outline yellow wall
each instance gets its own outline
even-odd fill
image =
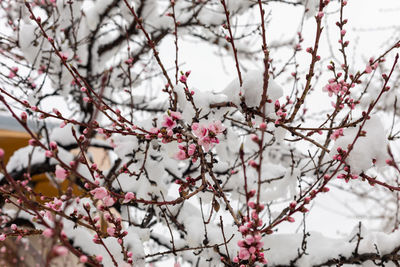
[[[0,146],[5,152],[5,162],[7,162],[12,155],[14,151],[20,148],[24,147],[28,145],[28,140],[30,139],[30,135],[24,132],[12,131],[0,129]],[[32,179],[35,183],[34,192],[41,193],[46,196],[51,197],[59,196],[60,194],[57,189],[49,180],[45,174],[40,174],[32,177]],[[64,191],[68,188],[69,181],[67,178],[61,185],[61,190]],[[82,193],[76,185],[73,185],[73,194],[78,195]]]

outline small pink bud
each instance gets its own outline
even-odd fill
[[[51,146],[49,147],[53,150],[56,150],[57,148],[57,143],[53,141],[51,141],[49,145]]]
[[[102,262],[103,258],[103,256],[102,255],[98,255],[97,254],[96,259],[98,262]]]
[[[251,140],[256,143],[260,140],[259,139],[257,135],[253,134],[251,136]]]
[[[56,255],[60,256],[64,256],[67,255],[68,251],[68,249],[66,247],[62,246],[58,246],[54,247],[53,251],[54,251]]]
[[[256,168],[258,167],[258,165],[254,160],[250,160],[248,163],[251,167]]]
[[[248,204],[249,207],[253,209],[255,209],[256,205],[253,201],[250,201]]]
[[[80,256],[80,262],[82,263],[86,263],[88,261],[88,257],[84,255]]]
[[[1,234],[0,237],[0,241],[4,241],[6,239],[6,235],[5,234]]]
[[[27,120],[27,113],[26,112],[22,112],[20,118],[21,116],[21,120],[24,122],[28,121]]]
[[[109,227],[107,228],[107,232],[110,236],[114,236],[115,232],[115,228],[113,227]]]
[[[53,230],[49,228],[45,229],[42,233],[42,235],[48,238],[52,237],[53,235]]]
[[[188,78],[184,75],[182,75],[179,80],[183,83],[186,83],[187,79]]]

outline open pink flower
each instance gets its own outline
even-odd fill
[[[114,206],[115,200],[115,199],[107,195],[107,197],[106,195],[103,199],[104,204],[108,207],[112,206],[113,204]]]
[[[179,160],[183,160],[187,159],[187,156],[185,151],[181,149],[175,154],[175,158]]]
[[[213,144],[212,139],[210,137],[206,136],[205,137],[199,138],[198,143],[199,145],[203,146],[204,150],[206,151],[204,152],[207,152],[212,148]]]
[[[192,129],[194,133],[197,137],[202,138],[207,135],[208,131],[207,128],[197,123],[193,123],[192,125]]]
[[[176,127],[176,123],[173,119],[172,117],[165,115],[164,118],[164,123],[163,121],[162,126],[167,128],[168,129],[174,129],[172,128]]]
[[[101,200],[105,198],[107,195],[108,197],[108,191],[103,187],[100,187],[96,188],[90,191],[90,192],[94,197],[95,198]]]
[[[135,194],[132,192],[127,192],[125,195],[123,202],[123,203],[127,203],[131,201],[133,199],[135,199]]]
[[[340,136],[344,136],[343,133],[343,129],[338,129],[334,131],[330,138],[333,140],[335,140],[339,138]]]
[[[245,248],[241,248],[239,252],[239,258],[242,260],[248,260],[250,258],[250,254],[248,250]]]
[[[208,129],[213,132],[213,133],[218,134],[222,133],[226,128],[222,125],[221,120],[220,122],[219,120],[209,125]]]
[[[113,227],[109,227],[107,228],[107,232],[110,236],[114,236],[115,232],[115,228]]]

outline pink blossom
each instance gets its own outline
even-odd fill
[[[60,52],[60,56],[63,61],[66,61],[68,59],[68,55],[65,53]]]
[[[205,127],[197,123],[193,123],[192,125],[192,129],[194,133],[197,137],[202,138],[207,135],[208,131]]]
[[[193,131],[196,131],[198,129],[199,125],[199,123],[193,123],[191,127]]]
[[[179,160],[183,160],[187,159],[187,156],[185,151],[181,149],[175,154],[175,158]]]
[[[266,123],[262,122],[261,124],[260,122],[259,128],[264,131],[264,129],[265,131],[267,127]]]
[[[15,77],[16,76],[15,72],[11,71],[10,70],[8,77],[9,78],[11,79]]]
[[[343,129],[341,128],[342,129],[338,129],[333,132],[330,138],[333,140],[335,140],[339,138],[340,136],[344,136],[343,133]]]
[[[247,235],[245,239],[245,242],[249,245],[251,245],[255,240],[253,236],[251,235]]]
[[[198,144],[202,146],[203,146],[203,147],[205,151],[206,152],[207,152],[212,148],[212,144],[211,139],[207,136],[202,138],[201,137],[198,141]]]
[[[6,235],[5,234],[1,234],[0,237],[0,241],[4,241],[6,239]]]
[[[208,129],[213,132],[213,133],[218,134],[222,133],[226,128],[222,125],[221,120],[220,122],[219,120],[209,125]]]
[[[132,192],[127,192],[125,195],[123,202],[123,203],[127,203],[131,201],[133,199],[135,199],[135,194]]]
[[[48,238],[52,237],[53,235],[53,230],[49,228],[48,228],[44,230],[43,229],[42,235]]]
[[[252,248],[251,246],[248,250],[250,254],[254,254],[256,250],[256,248],[252,246]]]
[[[252,201],[251,200],[248,204],[249,207],[253,209],[255,209],[256,206],[254,202]]]
[[[265,242],[260,242],[262,241],[258,242],[257,242],[256,246],[259,250],[260,249],[263,247],[264,243]]]
[[[56,166],[55,174],[57,179],[61,182],[62,182],[66,179],[67,175],[67,171],[59,165]]]
[[[56,254],[60,256],[64,256],[67,255],[68,251],[68,249],[66,247],[62,246],[55,246],[53,250]]]
[[[164,117],[164,123],[163,121],[162,126],[167,128],[168,129],[174,129],[172,128],[176,127],[176,122],[173,120],[174,119],[166,115]]]
[[[187,79],[188,78],[184,75],[182,75],[179,80],[183,83],[186,83]]]
[[[22,112],[20,118],[21,116],[21,120],[25,122],[26,122],[27,118],[27,113],[26,112]]]
[[[109,196],[107,196],[103,198],[103,201],[106,206],[109,207],[113,205],[114,205],[115,201],[115,199]]]
[[[242,225],[239,227],[239,231],[242,233],[246,232],[248,229],[246,226]]]
[[[250,254],[248,250],[245,248],[241,248],[239,252],[239,258],[243,260],[248,260],[250,258]]]
[[[110,236],[114,236],[115,232],[115,228],[113,227],[109,227],[107,228],[107,232]]]
[[[257,135],[256,134],[252,134],[251,136],[251,140],[256,143],[259,142],[259,139]]]
[[[182,114],[179,112],[170,111],[170,115],[173,119],[177,120],[181,119]]]
[[[108,191],[103,187],[99,187],[97,188],[96,188],[90,191],[90,192],[94,197],[95,198],[101,200],[105,198],[108,194]]]
[[[88,261],[88,257],[84,255],[80,256],[80,262],[82,263],[86,263]]]
[[[0,150],[0,159],[2,159],[3,158],[5,153],[3,149],[1,147]]]
[[[58,211],[60,210],[63,203],[63,201],[55,197],[51,203],[48,203],[48,206],[53,209],[53,210]]]
[[[196,145],[194,144],[190,144],[188,150],[188,155],[191,156],[195,153],[196,149]]]
[[[330,80],[328,85],[327,85],[323,88],[323,92],[324,91],[328,92],[329,96],[333,96],[331,95],[335,94],[337,95],[341,90],[341,85],[335,81]]]
[[[52,150],[56,150],[57,148],[57,143],[53,141],[52,140],[49,144],[49,145]]]
[[[153,134],[158,134],[159,133],[159,129],[155,127],[151,128],[149,132]]]

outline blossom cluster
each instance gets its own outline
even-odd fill
[[[259,229],[263,224],[263,220],[259,217],[259,213],[264,209],[264,205],[249,201],[247,204],[251,210],[250,215],[244,218],[244,222],[239,228],[239,230],[242,235],[243,239],[239,240],[237,244],[239,247],[239,251],[238,256],[234,257],[233,261],[242,265],[239,266],[249,266],[258,262],[263,264],[267,264],[267,261],[264,256],[263,249],[264,244],[261,240],[262,237]],[[249,199],[254,196],[256,192],[255,190],[251,190],[251,191],[247,193]]]
[[[212,123],[210,123],[207,127],[201,124],[197,123],[193,123],[192,126],[192,130],[195,135],[198,139],[198,145],[204,146],[203,147],[206,153],[207,152],[214,146],[214,144],[219,144],[219,138],[218,140],[217,135],[222,134],[225,129],[225,128],[219,120]]]
[[[112,197],[110,195],[106,188],[102,187],[98,187],[90,191],[90,192],[93,196],[95,199],[102,200],[104,204],[108,207],[112,206],[115,202],[115,199]]]

